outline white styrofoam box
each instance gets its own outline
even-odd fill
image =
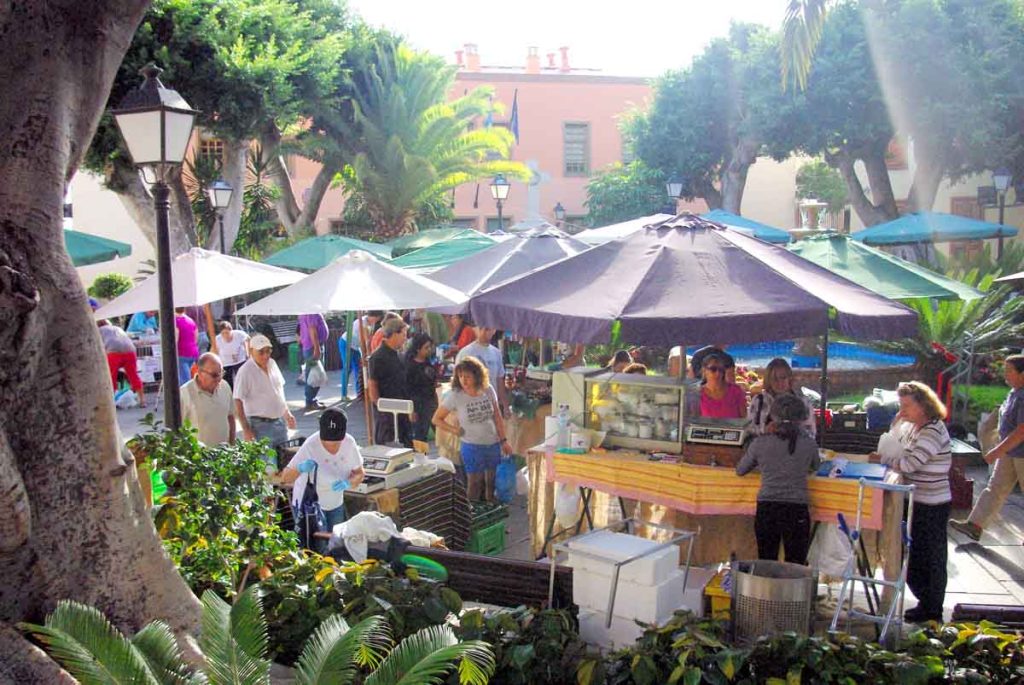
[[[676,609],[688,609],[698,616],[703,615],[703,589],[715,572],[707,569],[691,568],[684,593],[684,569],[678,569],[661,583],[651,586],[621,580],[618,584],[615,603],[612,612],[614,616],[654,623],[659,617],[671,615]],[[573,570],[573,602],[582,609],[606,611],[611,585],[611,577]]]
[[[613,616],[610,627],[606,627],[606,612],[586,609],[580,609],[578,617],[580,638],[587,644],[601,647],[618,649],[633,646],[643,633],[644,627],[638,624],[633,620],[617,616]],[[673,614],[669,614],[650,622],[660,626],[668,622]]]
[[[637,536],[607,531],[601,531],[568,541],[569,552],[567,565],[577,570],[609,577],[613,575],[615,563],[637,555],[657,547],[660,543]],[[644,585],[654,585],[666,581],[679,564],[679,548],[674,544],[663,549],[621,566],[619,577],[620,581],[626,581]],[[573,553],[574,551],[585,552],[588,556]],[[594,558],[599,557],[605,561]]]

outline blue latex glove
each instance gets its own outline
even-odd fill
[[[349,481],[345,479],[340,479],[335,481],[332,485],[332,490],[336,492],[346,490],[350,487]]]
[[[308,459],[298,464],[297,469],[300,473],[310,473],[315,469],[317,465],[314,459]]]

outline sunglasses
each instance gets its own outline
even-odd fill
[[[710,372],[713,373],[719,373],[724,371],[723,367],[717,366],[708,366],[710,367],[705,367],[705,370]]]

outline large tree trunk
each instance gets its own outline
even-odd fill
[[[723,208],[723,193],[709,183],[696,188],[696,196],[704,200],[710,210]]]
[[[941,152],[937,150],[930,150],[927,145],[914,141],[916,166],[912,183],[908,196],[909,206],[909,211],[931,211],[934,205],[939,186],[942,182],[944,165]]]
[[[63,597],[98,606],[121,628],[131,631],[159,617],[181,634],[198,630],[200,607],[163,550],[148,513],[129,457],[122,449],[104,354],[79,281],[62,243],[63,186],[76,169],[96,127],[119,64],[148,3],[142,0],[52,0],[0,5],[0,152],[0,321],[0,459],[0,653],[0,682],[57,682],[54,668],[26,641],[13,634],[9,625],[22,620],[39,621]]]
[[[727,163],[721,179],[722,191],[722,208],[726,211],[737,215],[741,215],[741,205],[748,173],[751,166],[756,161],[757,153],[760,147],[757,141],[746,139],[741,139],[734,145],[731,156]]]
[[[295,195],[291,179],[283,158],[280,153],[281,139],[280,132],[275,128],[264,133],[261,139],[263,153],[269,164],[270,177],[280,191],[276,206],[278,219],[291,236],[308,229],[312,230],[325,194],[330,188],[334,178],[343,166],[340,160],[325,159],[301,206]]]
[[[872,198],[868,198],[860,181],[856,174],[854,166],[858,158],[857,154],[845,149],[825,155],[826,161],[839,171],[844,181],[851,204],[866,227],[871,226],[897,218],[898,213],[884,160],[884,151],[880,159],[869,153],[863,154],[871,188]],[[872,202],[873,198],[882,202]]]

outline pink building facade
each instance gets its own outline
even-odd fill
[[[503,224],[542,219],[555,224],[554,208],[559,202],[566,211],[566,224],[580,224],[587,212],[585,187],[589,177],[610,164],[625,161],[622,136],[619,129],[619,118],[631,109],[645,106],[652,89],[648,78],[603,75],[597,70],[570,67],[568,48],[541,56],[536,48],[529,48],[523,65],[511,67],[482,65],[476,46],[468,45],[456,53],[457,78],[450,94],[453,98],[481,85],[495,88],[494,102],[503,105],[503,112],[493,114],[493,125],[508,125],[515,96],[517,100],[519,143],[512,148],[511,157],[535,170],[531,182],[514,180],[503,210]],[[454,193],[455,224],[483,231],[497,229],[497,209],[486,180],[461,186]],[[330,232],[332,225],[340,222],[345,201],[339,188],[326,193],[315,224],[318,235]],[[287,162],[297,197],[304,198],[320,167],[316,163],[295,156]]]

